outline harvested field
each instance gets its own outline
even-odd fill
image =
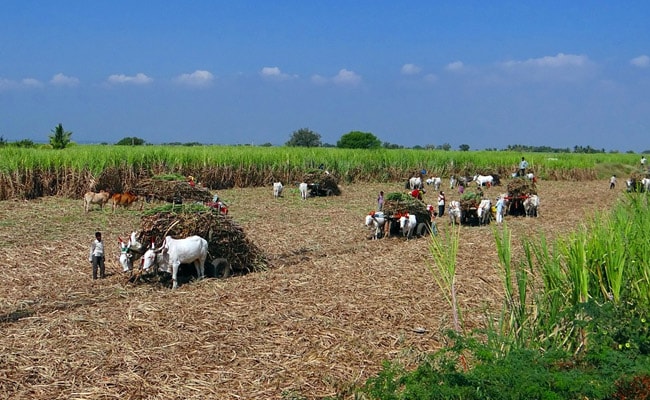
[[[115,215],[97,210],[84,214],[82,200],[50,197],[29,201],[0,201],[0,345],[0,398],[23,399],[274,399],[339,397],[350,398],[350,388],[378,372],[383,360],[397,361],[414,368],[423,354],[445,346],[444,330],[451,328],[450,310],[428,270],[427,238],[406,241],[398,237],[367,241],[369,232],[363,225],[363,218],[375,205],[378,192],[404,191],[401,183],[342,186],[342,196],[312,198],[301,202],[297,189],[286,187],[283,198],[273,199],[271,187],[223,190],[218,193],[229,205],[231,215],[243,228],[249,238],[269,257],[270,269],[221,280],[211,279],[186,284],[174,291],[144,284],[130,285],[118,265],[118,236],[125,238],[140,225],[140,213],[135,210],[118,210]],[[505,217],[514,238],[536,237],[541,231],[551,237],[575,229],[588,215],[608,210],[625,189],[608,190],[608,181],[576,182],[541,182],[536,185],[541,201],[540,218]],[[500,286],[494,270],[497,260],[491,227],[462,227],[458,266],[458,294],[467,330],[484,325],[484,310],[500,303]],[[93,281],[87,253],[95,230],[102,230],[107,250],[107,279]],[[484,189],[491,200],[507,190],[505,186]],[[437,222],[440,230],[448,229],[447,214]],[[424,203],[435,204],[435,192],[425,194]],[[447,191],[447,201],[459,199],[457,191]],[[427,330],[423,333],[413,331],[420,326]],[[516,244],[515,258],[522,252]]]

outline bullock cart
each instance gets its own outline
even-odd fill
[[[308,183],[308,187],[310,196],[315,197],[341,195],[341,190],[338,184],[338,179],[332,174],[325,170],[317,169],[307,172],[304,176],[302,182]]]
[[[196,235],[201,237],[208,242],[208,255],[205,265],[206,277],[226,277],[231,274],[242,275],[247,273],[260,271],[268,268],[268,258],[257,246],[248,239],[241,226],[227,216],[215,209],[198,204],[180,206],[165,205],[148,211],[141,219],[137,241],[144,245],[132,256],[134,260],[141,256],[141,253],[153,244],[157,248],[162,247],[164,238],[169,235],[174,238],[184,238]],[[195,277],[195,269],[193,265],[181,264],[179,272],[179,282],[184,283]],[[152,277],[154,281],[164,285],[168,284],[171,277],[168,273],[157,273]]]
[[[525,216],[526,214],[524,202],[531,194],[537,194],[536,185],[534,180],[530,180],[523,178],[515,178],[510,180],[507,186],[507,193],[505,198],[506,202],[506,214],[513,216]]]
[[[382,210],[386,221],[387,236],[399,236],[404,234],[400,229],[400,218],[407,215],[414,215],[416,222],[415,228],[413,230],[413,234],[417,236],[423,236],[431,233],[431,215],[425,203],[407,194],[398,192],[388,193],[385,197],[385,202]]]
[[[491,203],[483,198],[483,192],[479,189],[475,192],[471,191],[467,191],[461,195],[460,202],[460,207],[461,211],[460,222],[463,225],[476,226],[489,224],[492,218]]]

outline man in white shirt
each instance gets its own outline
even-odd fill
[[[102,280],[105,276],[104,249],[104,244],[102,241],[102,237],[101,232],[95,232],[95,240],[91,244],[90,248],[89,261],[92,266],[92,273],[93,279],[97,279],[97,271],[99,267],[99,276]]]

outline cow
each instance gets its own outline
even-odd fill
[[[273,185],[273,192],[274,198],[277,198],[281,196],[283,190],[283,186],[281,182],[274,182]]]
[[[150,249],[146,251],[142,258],[141,264],[144,271],[148,271],[152,266],[157,265],[161,271],[172,272],[173,289],[178,288],[177,276],[180,265],[185,264],[193,263],[196,269],[198,279],[203,279],[204,275],[204,265],[207,257],[208,249],[208,241],[199,236],[192,236],[182,239],[174,239],[170,236],[166,236],[160,249],[155,249],[153,242]]]
[[[134,253],[138,253],[137,258],[142,254],[142,245],[137,240],[135,231],[131,233],[131,234],[128,242],[125,243],[122,238],[118,237],[118,242],[120,247],[120,251],[119,262],[122,267],[124,272],[133,271],[133,257]]]
[[[115,213],[116,206],[130,207],[130,205],[139,200],[139,196],[136,195],[131,192],[124,193],[117,193],[113,194],[109,200],[112,206],[112,212]],[[142,210],[143,206],[142,200],[139,208]]]
[[[485,186],[490,187],[494,184],[494,179],[492,175],[475,175],[473,178],[473,182],[477,182],[478,187],[479,186]]]
[[[372,239],[376,240],[383,237],[383,233],[386,221],[386,219],[383,212],[379,212],[371,211],[365,218],[365,226],[373,228],[373,232]]]
[[[525,211],[527,217],[537,217],[538,215],[538,210],[540,202],[539,203],[539,198],[537,195],[533,194],[531,195],[530,195],[524,200],[523,204]]]
[[[408,182],[409,186],[409,189],[413,190],[416,189],[421,189],[423,188],[422,179],[419,177],[414,177],[411,177]]]
[[[303,182],[299,184],[299,189],[301,197],[301,199],[306,200],[308,196],[309,188],[308,184],[304,182]]]
[[[92,192],[88,192],[84,194],[84,208],[85,212],[88,212],[92,206],[92,204],[99,204],[101,209],[103,210],[104,205],[107,203],[110,197],[110,193],[102,190],[98,193]]]
[[[435,190],[438,191],[441,185],[442,181],[440,177],[431,177],[426,180],[426,184],[429,185],[433,185]]]
[[[407,213],[403,215],[399,218],[400,225],[400,229],[403,235],[408,239],[412,236],[417,224],[416,216],[412,214]]]
[[[455,200],[449,203],[449,208],[448,213],[450,217],[450,221],[451,225],[460,224],[461,218],[461,209],[460,202]]]

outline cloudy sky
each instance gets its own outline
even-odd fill
[[[60,122],[78,143],[113,143],[126,136],[138,136],[150,143],[191,142],[222,144],[284,144],[297,129],[308,128],[320,134],[324,142],[333,144],[344,134],[355,130],[374,133],[380,140],[409,147],[417,145],[469,144],[471,149],[503,148],[510,144],[543,145],[562,148],[577,145],[623,151],[650,150],[650,1],[404,1],[307,1],[303,0],[239,1],[5,0],[0,5],[0,136],[9,141],[27,139],[42,142]]]

